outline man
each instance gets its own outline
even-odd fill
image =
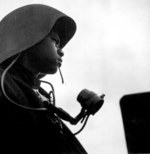
[[[40,88],[40,82],[39,78],[47,74],[52,74],[56,73],[57,69],[61,67],[63,54],[62,49],[74,35],[76,29],[76,25],[73,19],[72,19],[63,13],[49,6],[38,4],[33,4],[22,7],[15,10],[2,19],[0,23],[0,75],[1,79],[0,96],[0,105],[1,141],[1,147],[2,153],[8,153],[9,150],[11,153],[42,154],[52,153],[63,154],[86,154],[85,150],[78,140],[64,124],[58,116],[59,114],[68,115],[66,113],[56,108],[48,99],[48,94]],[[71,119],[69,115],[66,117]]]

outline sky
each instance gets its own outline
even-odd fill
[[[4,0],[0,0],[0,20],[11,11],[23,5],[37,3],[46,4],[56,8],[73,18],[77,25],[77,30],[75,35],[63,49],[65,55],[63,59],[62,72],[65,82],[63,85],[61,82],[61,78],[59,73],[52,75],[48,75],[43,79],[52,83],[55,87],[56,99],[56,104],[64,109],[75,117],[80,110],[80,104],[76,101],[77,96],[82,89],[86,88],[93,91],[99,95],[104,94],[106,95],[104,104],[98,113],[90,117],[88,122],[85,128],[77,137],[88,152],[90,154],[127,154],[127,150],[126,145],[123,126],[120,109],[119,102],[122,96],[126,94],[150,91],[149,90],[150,84],[150,35],[150,0],[69,0],[10,0],[12,1]],[[74,132],[78,131],[82,125],[72,126],[70,124],[66,123],[69,128]],[[43,85],[48,90],[50,89]]]

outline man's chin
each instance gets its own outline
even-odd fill
[[[58,68],[54,68],[54,69],[49,70],[45,73],[48,74],[55,74],[57,72]]]

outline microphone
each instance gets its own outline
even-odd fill
[[[105,94],[103,94],[100,96],[99,96],[94,92],[87,89],[83,89],[78,95],[77,97],[77,101],[79,102],[83,109],[87,110],[87,115],[91,115],[90,114],[94,115],[102,106],[104,102],[104,100]]]

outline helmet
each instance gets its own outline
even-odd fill
[[[33,4],[29,5],[23,6],[13,11],[3,18],[0,23],[0,63],[1,63],[10,57],[11,57],[31,47],[46,37],[50,32],[53,27],[58,33],[60,37],[60,48],[63,48],[67,43],[73,36],[76,30],[76,25],[73,19],[61,12],[49,6],[41,4]]]

